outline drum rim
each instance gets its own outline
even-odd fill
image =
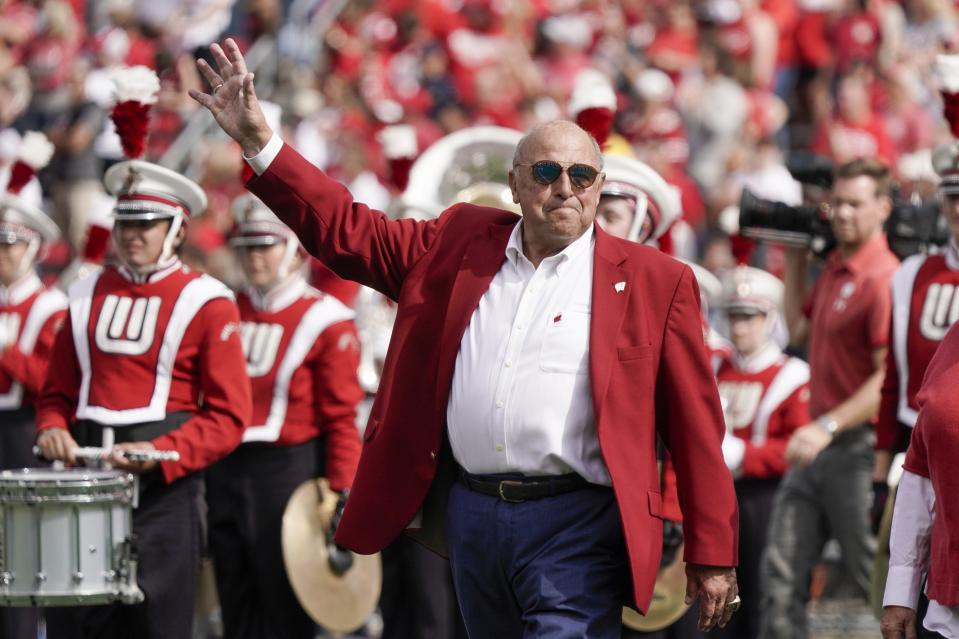
[[[129,473],[91,469],[73,469],[58,471],[25,468],[25,469],[0,471],[0,503],[68,503],[129,502],[133,499],[134,476]]]

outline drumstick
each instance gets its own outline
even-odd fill
[[[132,462],[153,461],[169,461],[176,462],[180,461],[180,456],[177,451],[145,450],[126,450],[120,451],[123,457]],[[78,459],[98,461],[108,459],[112,454],[110,450],[106,450],[102,448],[88,447],[78,447],[73,450],[74,456]],[[39,446],[33,446],[33,453],[38,457],[43,457],[42,452]]]

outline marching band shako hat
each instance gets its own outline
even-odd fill
[[[160,85],[156,73],[147,67],[135,66],[117,69],[111,74],[116,90],[116,102],[111,114],[125,154],[129,159],[111,166],[104,175],[104,186],[109,193],[118,199],[113,217],[118,221],[131,220],[144,221],[169,218],[171,222],[157,266],[161,267],[173,259],[175,250],[173,244],[181,228],[193,216],[201,214],[207,206],[207,199],[203,190],[194,182],[165,167],[137,159],[143,153],[148,129],[150,110],[156,100]]]
[[[584,69],[576,76],[572,93],[567,108],[568,115],[582,128],[592,135],[602,149],[609,136],[617,107],[617,96],[609,79],[601,72],[595,69]]]
[[[935,62],[935,72],[939,82],[940,91],[943,101],[944,116],[954,137],[959,137],[959,55],[937,55]],[[959,194],[959,142],[954,139],[935,148],[932,155],[933,168],[940,178],[939,191],[945,194]]]
[[[283,244],[285,248],[278,274],[279,280],[284,280],[290,275],[295,257],[301,250],[301,246],[294,232],[284,223],[256,196],[248,193],[235,198],[232,207],[237,226],[229,243],[235,248],[242,248]]]
[[[0,193],[0,243],[12,244],[18,241],[37,242],[33,256],[41,243],[51,243],[60,238],[60,231],[57,225],[40,209],[19,196],[21,191],[39,171],[48,164],[55,149],[43,133],[31,131],[26,133],[21,141],[17,159],[11,169],[10,176],[5,192]]]
[[[104,177],[104,185],[108,192],[117,198],[114,217],[119,220],[150,220],[183,216],[187,220],[192,216],[203,212],[207,204],[206,194],[196,183],[167,168],[141,160],[129,160],[110,166]]]
[[[643,162],[635,158],[607,153],[604,157],[604,171],[606,178],[601,188],[601,196],[613,196],[630,198],[636,203],[632,223],[626,239],[638,242],[645,242],[658,239],[679,219],[681,212],[680,200],[675,188],[668,184],[659,173]]]
[[[764,270],[744,265],[736,267],[723,278],[723,306],[725,311],[730,314],[767,314],[772,311],[776,311],[782,306],[784,295],[784,284],[779,278]]]
[[[237,196],[232,205],[232,209],[237,225],[234,234],[229,241],[232,246],[263,246],[272,245],[296,237],[292,230],[284,223],[257,197],[249,193]]]

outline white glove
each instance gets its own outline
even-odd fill
[[[727,432],[722,443],[722,453],[727,467],[732,473],[734,477],[740,476],[742,471],[742,464],[744,459],[746,444],[744,440]]]

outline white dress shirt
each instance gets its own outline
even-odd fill
[[[926,478],[904,470],[898,487],[890,539],[890,561],[883,602],[883,606],[900,606],[916,609],[920,590],[928,570],[930,555],[930,538],[935,515],[936,499],[931,481]],[[959,639],[959,607],[946,607],[931,599],[922,625],[928,630],[938,633],[947,639]]]
[[[469,473],[484,474],[517,472],[528,475],[550,475],[575,472],[596,484],[610,485],[610,477],[600,451],[590,391],[589,352],[594,235],[592,227],[560,253],[544,259],[536,269],[522,252],[521,223],[515,226],[507,244],[505,261],[480,301],[463,336],[455,365],[447,411],[448,435],[455,460]]]
[[[593,226],[559,254],[544,259],[536,269],[522,252],[521,222],[515,226],[507,244],[506,259],[473,313],[457,355],[447,410],[448,432],[454,458],[469,474],[518,473],[529,475],[552,475],[576,472],[595,484],[612,485],[599,445],[590,389],[589,348],[594,241]],[[258,175],[264,173],[283,147],[282,139],[275,133],[259,154],[246,160]]]

